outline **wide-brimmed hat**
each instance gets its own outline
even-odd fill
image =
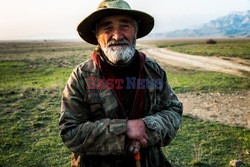
[[[128,15],[132,17],[138,24],[138,29],[137,38],[140,38],[145,36],[151,31],[154,26],[154,18],[150,15],[144,12],[136,10],[131,9],[131,8],[128,3],[123,0],[103,0],[99,5],[96,11],[94,12],[88,16],[78,25],[77,30],[81,38],[87,42],[91,44],[97,45],[98,43],[95,34],[96,23],[101,19],[104,17],[108,16],[117,15]]]

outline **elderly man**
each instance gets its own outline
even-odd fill
[[[91,44],[97,45],[97,47],[93,52],[90,59],[79,65],[72,73],[67,83],[63,93],[60,122],[60,134],[65,145],[73,152],[71,166],[96,167],[133,167],[140,165],[143,167],[164,167],[171,166],[165,157],[160,148],[169,144],[176,135],[178,129],[181,123],[182,105],[179,101],[168,83],[165,71],[154,61],[135,49],[136,43],[136,39],[147,35],[152,29],[154,25],[154,21],[153,17],[146,13],[131,9],[127,2],[120,0],[105,0],[100,3],[97,10],[83,20],[79,25],[77,29],[81,37],[87,42]],[[140,158],[135,161],[134,156],[140,154]]]

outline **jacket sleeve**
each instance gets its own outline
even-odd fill
[[[146,125],[149,138],[148,143],[149,147],[151,145],[165,146],[169,144],[173,139],[176,135],[178,130],[181,123],[181,118],[183,110],[182,104],[177,98],[174,92],[167,81],[165,72],[164,71],[163,84],[163,89],[157,93],[156,98],[157,103],[153,105],[152,112],[153,114],[145,117],[143,118],[142,119]]]
[[[79,69],[76,69],[71,75],[69,79],[63,92],[63,95],[61,103],[61,114],[60,118],[59,123],[60,134],[62,139],[65,144],[72,152],[77,153],[84,155],[105,155],[114,154],[118,155],[124,153],[125,136],[124,133],[126,130],[126,120],[122,119],[112,119],[106,118],[93,121],[91,118],[91,113],[89,104],[85,101],[86,87],[86,83],[84,77],[80,74]]]

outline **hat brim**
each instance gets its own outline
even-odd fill
[[[154,18],[150,15],[144,12],[135,10],[127,9],[116,9],[109,8],[105,9],[102,9],[94,12],[88,16],[78,25],[77,30],[81,38],[87,42],[91,44],[97,45],[98,43],[94,32],[96,24],[100,19],[104,17],[109,16],[116,14],[128,15],[135,19],[136,22],[137,20],[138,25],[138,29],[137,38],[140,38],[145,36],[150,33],[154,26]]]

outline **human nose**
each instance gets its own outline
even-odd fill
[[[121,31],[119,30],[114,30],[112,36],[113,39],[117,41],[121,41],[119,40],[123,39],[124,36],[123,35]]]

